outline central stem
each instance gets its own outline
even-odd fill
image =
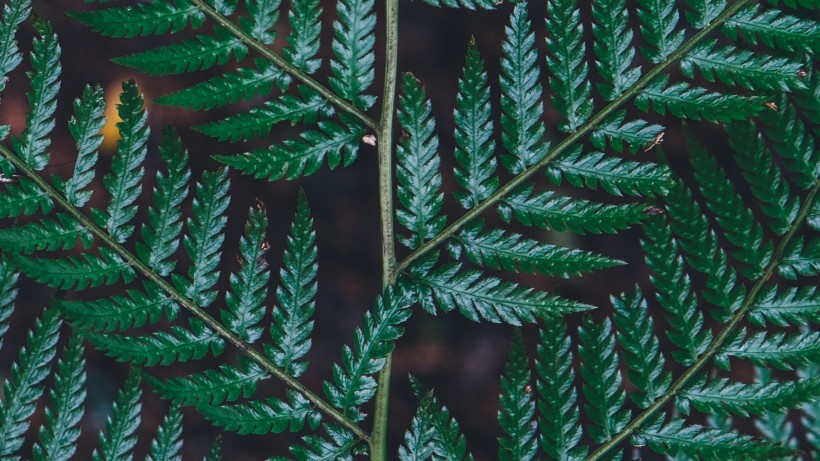
[[[394,284],[396,272],[395,242],[393,224],[393,182],[392,178],[393,126],[397,74],[398,32],[398,0],[385,0],[385,19],[386,25],[384,83],[381,111],[381,118],[377,135],[377,144],[379,164],[379,188],[382,248],[382,289]],[[371,461],[386,461],[386,446],[392,355],[387,356],[386,364],[379,374],[374,417],[374,424],[370,444]]]

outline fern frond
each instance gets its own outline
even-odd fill
[[[807,432],[806,437],[812,449],[811,452],[816,455],[820,450],[820,398],[808,403],[802,407],[804,414],[801,421],[806,429]],[[815,363],[798,370],[798,374],[800,378],[808,378],[820,376],[820,364]]]
[[[494,9],[502,2],[498,0],[423,0],[426,4],[438,7],[442,7],[444,6],[452,8],[464,8],[472,10],[481,9],[489,10]]]
[[[258,381],[269,376],[260,366],[248,360],[240,359],[239,365],[235,366],[226,364],[214,369],[209,369],[202,372],[163,380],[148,376],[146,380],[163,396],[173,400],[182,405],[193,405],[198,406],[219,405],[225,402],[231,402],[241,398],[248,398],[254,394]]]
[[[648,162],[639,162],[612,157],[600,152],[593,152],[583,156],[580,148],[558,158],[548,166],[546,173],[549,179],[558,185],[564,180],[577,187],[585,186],[592,189],[600,188],[614,196],[629,195],[637,196],[644,195],[665,195],[671,181],[668,167]]]
[[[588,233],[596,234],[605,233],[613,234],[640,222],[648,216],[646,206],[639,204],[616,205],[599,203],[557,195],[553,191],[534,192],[532,185],[510,194],[499,208],[499,212],[503,220],[508,223],[515,217],[517,221],[526,226],[534,226],[546,229],[553,229],[560,232],[569,231],[581,234]]]
[[[50,155],[46,150],[51,142],[48,137],[55,125],[53,118],[57,103],[56,99],[60,86],[59,80],[61,69],[59,61],[61,52],[56,35],[52,32],[50,24],[44,22],[37,22],[38,37],[33,42],[30,62],[32,69],[28,74],[31,85],[31,89],[27,94],[29,109],[26,113],[26,127],[20,137],[12,140],[15,152],[23,161],[36,170],[42,170],[49,161]]]
[[[469,44],[462,78],[460,79],[453,119],[455,124],[455,142],[456,146],[454,154],[457,164],[454,174],[456,182],[465,190],[453,192],[456,198],[464,208],[471,209],[489,197],[498,189],[499,180],[496,174],[497,163],[494,155],[495,143],[493,139],[494,125],[491,115],[490,92],[487,75],[474,39]]]
[[[138,374],[132,371],[119,391],[111,413],[107,419],[105,432],[100,436],[99,448],[95,450],[92,457],[93,461],[100,461],[130,459],[137,440],[137,431],[139,424],[142,405],[140,401],[142,392],[140,387],[141,381]]]
[[[78,291],[91,287],[96,287],[104,284],[111,285],[121,280],[129,284],[136,276],[133,267],[112,251],[105,247],[101,247],[99,256],[88,253],[67,256],[62,258],[43,258],[18,254],[10,257],[18,269],[29,277],[41,283],[63,290],[73,289]]]
[[[765,111],[761,118],[765,124],[763,132],[765,137],[770,140],[776,153],[784,158],[783,166],[792,174],[791,180],[802,189],[807,189],[813,186],[820,174],[820,150],[816,149],[814,137],[798,114],[797,108],[783,94],[773,100],[779,109],[775,111]]]
[[[154,99],[155,103],[195,110],[208,110],[251,99],[258,95],[268,95],[276,84],[281,90],[287,87],[289,79],[284,72],[273,64],[263,59],[254,60],[255,67],[241,67],[237,70],[219,75],[205,81],[173,93]]]
[[[628,378],[637,389],[629,394],[631,398],[637,404],[639,408],[646,409],[668,389],[672,380],[671,375],[664,370],[665,360],[660,348],[658,339],[654,332],[654,324],[640,289],[636,287],[633,293],[611,298],[614,311],[614,321],[618,328],[617,335],[618,342],[621,347],[624,360],[628,368]]]
[[[820,51],[820,31],[818,31],[816,22],[799,18],[776,9],[766,9],[759,6],[750,6],[733,15],[725,24],[723,28],[724,33],[732,40],[742,37],[752,45],[760,43],[770,48],[788,52],[803,51],[814,53]]]
[[[640,77],[640,68],[632,65],[635,49],[631,44],[633,40],[633,33],[628,27],[629,14],[624,0],[597,0],[592,3],[593,33],[595,40],[593,49],[597,58],[596,65],[599,74],[604,80],[598,87],[600,93],[606,101],[611,101],[622,95],[626,90],[634,85]]]
[[[22,225],[0,229],[0,249],[13,253],[30,254],[38,250],[46,250],[50,251],[74,248],[79,239],[81,245],[86,248],[90,247],[93,239],[88,230],[80,223],[64,213],[57,213],[56,219],[44,218],[39,221],[33,221]]]
[[[319,51],[321,27],[320,17],[323,11],[318,0],[293,0],[290,4],[288,20],[291,30],[287,38],[288,45],[283,51],[284,58],[294,66],[308,74],[314,73],[321,65],[321,58],[317,56]]]
[[[376,15],[374,9],[375,0],[337,0],[337,20],[333,23],[334,35],[332,47],[334,57],[331,61],[331,67],[330,88],[338,95],[352,102],[354,106],[361,110],[366,110],[375,103],[376,97],[364,94],[372,84],[375,76],[375,54],[374,50],[375,38],[373,32],[376,22]]]
[[[460,431],[457,421],[451,417],[448,409],[433,395],[432,391],[423,391],[422,386],[415,378],[411,377],[411,385],[419,401],[417,415],[432,431],[433,459],[443,459],[455,461],[473,461],[473,457],[467,450],[466,440]]]
[[[717,18],[720,13],[726,8],[727,0],[687,0],[686,2],[690,9],[686,11],[685,16],[688,22],[697,29],[701,29],[706,27]]]
[[[697,425],[685,425],[684,420],[676,419],[671,421],[662,427],[647,429],[640,434],[638,443],[647,444],[652,450],[662,454],[675,455],[682,454],[691,458],[718,461],[738,456],[750,459],[766,459],[789,456],[796,454],[793,449],[774,443],[759,440],[734,431],[729,432]]]
[[[152,75],[162,75],[179,74],[208,69],[216,65],[221,65],[227,63],[233,55],[238,62],[247,55],[247,48],[238,38],[221,28],[215,28],[215,35],[200,35],[192,39],[187,39],[177,43],[126,56],[114,58],[113,61],[119,64],[137,69]]]
[[[587,448],[579,445],[582,435],[582,429],[579,423],[580,413],[577,401],[577,391],[574,383],[573,358],[571,350],[571,340],[565,324],[562,320],[552,322],[545,322],[540,332],[535,365],[537,376],[538,406],[539,413],[540,445],[550,459],[572,461],[576,461],[586,458]]]
[[[149,225],[141,227],[142,242],[137,242],[136,254],[159,275],[166,276],[171,273],[176,265],[172,258],[179,245],[179,238],[182,228],[180,206],[187,196],[190,171],[187,165],[188,155],[174,129],[169,126],[163,130],[163,138],[160,147],[160,155],[167,165],[167,173],[158,171],[152,196],[153,202],[148,212]]]
[[[297,392],[288,391],[287,401],[274,398],[268,398],[263,401],[256,400],[246,404],[226,405],[219,406],[199,405],[198,409],[206,419],[225,430],[236,432],[241,435],[254,434],[280,433],[285,431],[296,432],[300,431],[307,422],[311,429],[316,429],[321,421],[321,417],[311,403]]]
[[[769,365],[782,369],[791,369],[795,366],[800,366],[820,362],[820,332],[811,332],[790,334],[775,332],[771,333],[763,332],[748,334],[741,330],[729,344],[724,345],[720,352],[715,358],[715,364],[727,370],[730,356],[749,360],[756,365],[764,367]]]
[[[316,435],[308,435],[303,438],[306,446],[291,446],[290,450],[297,461],[353,461],[352,455],[354,451],[362,451],[356,448],[360,441],[353,433],[335,424],[325,424],[322,426],[328,437]]]
[[[710,381],[702,380],[689,387],[680,393],[677,406],[684,414],[688,414],[690,405],[702,412],[707,413],[711,412],[736,414],[742,416],[747,416],[751,413],[759,415],[765,412],[772,411],[782,412],[787,409],[796,407],[815,398],[820,392],[820,376],[810,379],[791,381],[747,384],[720,379]]]
[[[438,309],[446,313],[456,308],[467,318],[476,322],[483,320],[495,323],[506,323],[517,326],[524,322],[533,322],[540,318],[547,318],[592,309],[592,306],[562,298],[486,275],[479,271],[463,269],[460,264],[452,263],[433,269],[429,263],[416,266],[411,269],[410,279],[419,296],[419,302],[426,311],[434,315]]]
[[[667,0],[638,0],[638,7],[637,12],[640,23],[640,30],[649,47],[641,48],[642,54],[648,58],[650,62],[657,64],[668,58],[670,54],[677,50],[681,45],[684,39],[684,30],[676,30],[680,17],[675,2]]]
[[[74,114],[68,123],[68,127],[77,147],[77,155],[72,176],[63,184],[62,189],[65,193],[66,197],[74,206],[81,207],[90,199],[92,192],[83,190],[92,182],[95,176],[94,168],[98,159],[97,150],[104,139],[100,132],[106,123],[104,115],[105,107],[104,95],[101,87],[85,86],[81,98],[76,99],[74,103]]]
[[[411,422],[410,426],[405,433],[403,440],[403,444],[399,447],[398,454],[399,461],[424,461],[430,459],[433,455],[435,447],[434,443],[435,429],[432,423],[429,408],[432,401],[432,395],[428,392],[419,399],[416,412]]]
[[[483,222],[479,221],[465,228],[455,237],[449,247],[451,254],[458,259],[462,250],[469,260],[477,265],[514,272],[521,271],[551,276],[568,277],[586,272],[626,264],[621,261],[609,258],[590,252],[546,244],[525,237],[519,234],[507,232],[501,229],[484,230]]]
[[[45,214],[49,213],[53,208],[53,203],[50,197],[34,182],[28,179],[20,178],[16,183],[7,183],[3,185],[5,195],[4,200],[0,201],[0,218],[4,218],[22,216],[31,216],[39,210]]]
[[[769,411],[762,414],[755,419],[755,426],[758,430],[766,439],[781,443],[782,445],[797,449],[797,440],[793,433],[793,424],[788,421],[788,412],[778,411]],[[772,382],[771,375],[771,370],[767,369],[756,368],[759,383],[767,384]],[[817,399],[815,398],[808,402],[803,404],[804,407]]]
[[[653,124],[641,119],[636,119],[625,121],[625,111],[619,111],[594,131],[591,136],[591,140],[594,146],[599,149],[604,150],[608,141],[614,150],[622,151],[628,148],[630,152],[635,153],[640,149],[651,145],[658,135],[662,133],[664,129],[661,125]]]
[[[222,438],[220,434],[214,442],[210,450],[203,459],[203,461],[222,461]]]
[[[820,274],[820,239],[815,238],[810,240],[804,244],[804,238],[801,236],[792,241],[790,245],[786,248],[778,267],[778,271],[780,275],[787,279],[794,280],[799,276],[810,277]]]
[[[737,49],[733,47],[720,47],[714,40],[698,46],[681,61],[681,70],[686,77],[693,78],[696,67],[708,81],[715,81],[716,78],[727,85],[736,85],[754,91],[776,90],[787,91],[791,89],[806,87],[800,77],[803,64],[779,57],[757,54],[750,51]]]
[[[773,285],[760,293],[748,315],[748,320],[758,326],[764,326],[767,321],[777,326],[800,325],[805,325],[810,322],[816,323],[820,321],[820,294],[815,287],[808,286],[799,288],[791,287],[780,289]]]
[[[694,120],[706,120],[715,123],[727,123],[738,120],[746,120],[759,113],[764,109],[765,98],[760,96],[744,96],[711,92],[704,88],[691,85],[685,82],[680,82],[667,86],[668,76],[661,76],[649,83],[635,98],[635,104],[640,110],[648,111],[650,106],[656,112],[663,116],[667,111],[676,117]]]
[[[17,286],[17,282],[19,275],[7,261],[0,259],[0,349],[2,349],[3,341],[3,337],[9,329],[11,315],[14,309],[14,302],[17,297],[18,291]]]
[[[506,367],[501,377],[500,385],[502,392],[499,398],[501,408],[498,415],[499,424],[506,435],[499,438],[499,459],[503,461],[525,461],[534,459],[538,448],[536,436],[535,405],[531,391],[531,375],[522,336],[519,330],[516,330],[512,342]]]
[[[398,115],[398,119],[407,135],[400,139],[396,154],[398,161],[396,176],[398,184],[397,198],[403,207],[396,211],[397,221],[410,232],[410,236],[403,237],[399,240],[410,249],[415,249],[425,241],[439,233],[444,228],[446,216],[439,215],[444,201],[441,186],[440,159],[438,153],[438,138],[435,134],[435,122],[431,115],[431,105],[420,82],[412,74],[404,74],[402,82],[402,93]]]
[[[154,283],[146,282],[143,290],[128,289],[125,296],[119,295],[93,300],[57,300],[55,304],[71,322],[72,326],[91,330],[102,333],[141,327],[147,324],[155,324],[159,322],[163,315],[171,322],[175,319],[179,310],[179,305],[172,301]]]
[[[258,325],[264,314],[264,302],[267,295],[267,288],[270,278],[267,264],[265,260],[267,220],[265,210],[258,206],[250,209],[244,234],[239,243],[240,261],[240,270],[236,273],[232,273],[230,277],[230,289],[226,295],[225,302],[227,308],[221,311],[221,318],[224,324],[241,339],[249,343],[254,343],[261,337],[263,328]]]
[[[141,182],[144,172],[143,162],[147,153],[147,142],[149,131],[143,99],[135,82],[131,80],[123,83],[117,111],[122,121],[117,123],[121,138],[117,143],[117,151],[112,161],[111,173],[106,175],[103,181],[110,197],[106,211],[95,210],[94,219],[119,243],[125,242],[132,234],[134,226],[128,223],[133,219],[137,211],[136,202],[142,189]]]
[[[550,71],[549,83],[553,93],[552,101],[556,109],[567,121],[558,125],[562,132],[573,132],[587,120],[592,113],[593,108],[583,37],[583,28],[580,18],[580,11],[573,0],[547,0],[547,18],[546,22],[548,55],[547,56],[547,67]]]
[[[246,6],[249,18],[242,18],[241,25],[243,29],[247,32],[249,36],[266,45],[271,45],[275,40],[277,34],[274,28],[279,18],[279,9],[281,4],[281,0],[246,0]]]
[[[311,318],[315,310],[315,299],[317,291],[317,253],[313,223],[305,194],[300,191],[295,215],[283,258],[283,264],[280,274],[280,282],[276,292],[277,304],[272,313],[273,319],[270,329],[270,335],[274,343],[266,348],[267,355],[281,368],[293,377],[298,377],[306,370],[308,362],[303,359],[308,352],[312,344],[310,337],[313,330],[313,322]]]
[[[88,26],[93,30],[105,36],[121,38],[181,32],[189,23],[193,29],[200,27],[206,18],[197,6],[187,1],[181,0],[163,1],[155,0],[149,3],[87,11],[81,11],[69,12],[69,16]]]
[[[505,38],[502,45],[501,76],[500,74],[502,144],[508,154],[501,157],[502,163],[509,172],[516,174],[537,163],[545,157],[549,149],[549,143],[545,138],[545,127],[543,121],[543,109],[540,70],[537,64],[538,56],[535,47],[535,36],[528,16],[526,3],[520,3],[515,5],[510,18],[510,25],[505,27]]]
[[[31,12],[31,0],[11,0],[4,5],[2,13],[0,17],[0,92],[5,88],[6,80],[6,75],[17,67],[22,61],[22,57],[15,36],[19,26],[28,18]]]
[[[158,429],[155,438],[152,440],[149,454],[145,461],[182,461],[182,456],[180,452],[182,445],[182,416],[179,406],[172,405],[168,413],[163,420]]]
[[[3,442],[0,446],[0,458],[13,459],[18,451],[23,446],[25,434],[31,423],[29,419],[35,411],[37,402],[44,391],[43,381],[48,376],[51,363],[55,355],[59,332],[62,322],[59,312],[54,308],[45,310],[41,318],[38,318],[32,330],[28,333],[25,346],[20,351],[17,361],[12,364],[9,375],[3,386],[4,401],[0,409],[0,438]]]
[[[80,425],[84,412],[84,403],[86,396],[85,386],[86,382],[85,361],[83,357],[83,348],[80,336],[72,336],[64,350],[63,355],[57,364],[57,369],[49,396],[49,405],[46,410],[45,417],[46,422],[39,430],[39,440],[34,446],[32,454],[35,461],[68,461],[76,451],[76,445],[80,435]]]

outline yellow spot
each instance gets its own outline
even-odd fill
[[[119,82],[108,84],[105,94],[106,108],[105,112],[106,122],[101,131],[103,138],[101,149],[103,152],[112,153],[115,151],[117,141],[121,139],[119,131],[116,124],[122,121],[115,106],[120,103],[120,97],[121,87]]]

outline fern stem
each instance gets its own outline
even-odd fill
[[[368,433],[295,379],[279,368],[264,355],[245,342],[199,307],[192,301],[177,291],[174,287],[121,245],[104,230],[72,204],[33,169],[4,146],[0,146],[0,153],[11,161],[13,165],[34,182],[67,212],[129,264],[162,289],[174,300],[246,355],[269,372],[303,395],[320,410],[365,441],[370,439]]]
[[[393,126],[397,80],[398,36],[398,24],[399,4],[398,0],[386,0],[385,21],[386,25],[384,85],[382,99],[380,128],[378,133],[377,142],[379,161],[379,185],[382,250],[382,284],[384,289],[395,282],[396,271],[395,240],[393,222],[393,169],[392,165],[393,147]],[[371,461],[386,461],[388,410],[390,388],[390,380],[392,372],[392,354],[388,354],[384,368],[379,372],[374,417],[374,423],[370,448]]]
[[[740,0],[727,8],[710,24],[701,30],[663,61],[649,71],[630,88],[619,97],[607,105],[574,132],[559,143],[540,161],[519,174],[485,200],[471,209],[433,238],[421,245],[398,264],[398,272],[404,271],[416,260],[455,234],[469,222],[499,202],[538,171],[542,169],[583,137],[625,103],[635,96],[657,76],[683,57],[714,30],[719,27],[735,13],[749,4],[752,0]]]
[[[741,306],[712,342],[705,352],[670,386],[668,390],[621,431],[587,457],[586,461],[598,460],[638,430],[642,424],[652,417],[683,389],[687,386],[698,373],[720,350],[723,345],[735,332],[739,324],[751,308],[763,286],[774,273],[777,268],[779,260],[797,233],[801,225],[812,209],[820,188],[820,180],[812,188],[806,198],[793,224],[774,252],[770,262],[763,273],[746,296]]]
[[[378,131],[380,124],[358,109],[351,103],[340,97],[305,73],[275,53],[265,45],[244,32],[241,28],[209,6],[204,0],[190,0],[195,5],[207,15],[238,38],[249,47],[255,50],[267,59],[292,76],[323,96],[329,102],[340,109],[350,114],[374,131]]]

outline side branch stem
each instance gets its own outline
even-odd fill
[[[158,286],[185,309],[203,322],[220,336],[248,356],[272,375],[278,378],[303,395],[320,410],[365,441],[370,439],[368,433],[287,373],[279,368],[263,354],[241,339],[231,331],[178,291],[173,286],[115,240],[91,219],[85,215],[27,164],[4,146],[0,146],[0,153],[11,161],[14,166],[35,183],[54,201],[130,265]]]
[[[267,59],[298,80],[323,96],[329,102],[341,110],[350,114],[372,130],[378,130],[378,123],[349,102],[338,96],[327,88],[271,50],[269,47],[250,36],[230,20],[216,11],[203,0],[190,0],[194,4],[208,16],[241,40],[244,44],[253,49]]]
[[[710,24],[696,34],[662,62],[650,70],[628,90],[619,97],[607,105],[575,131],[555,146],[544,158],[515,177],[488,198],[460,217],[432,239],[423,244],[399,263],[397,271],[401,272],[408,268],[413,262],[455,234],[469,222],[490,208],[496,205],[515,189],[590,132],[621,106],[637,94],[656,77],[687,54],[710,33],[721,25],[735,13],[751,2],[751,0],[740,0],[727,8]]]
[[[709,363],[720,350],[724,344],[736,331],[740,323],[751,308],[760,291],[776,270],[780,259],[783,255],[787,246],[791,243],[801,225],[811,210],[820,189],[820,181],[818,181],[809,192],[792,226],[776,248],[769,263],[764,272],[756,282],[746,296],[741,306],[726,325],[721,330],[704,353],[679,377],[661,397],[639,415],[619,433],[588,456],[585,461],[592,461],[600,459],[609,451],[621,443],[641,427],[647,420],[651,418],[682,390],[683,390],[705,365]]]
[[[379,165],[379,187],[382,251],[382,287],[386,288],[395,282],[396,273],[395,239],[393,221],[393,168],[392,164],[393,148],[393,126],[397,77],[399,0],[385,0],[386,12],[384,85],[382,99],[380,127],[378,131],[377,142]],[[392,354],[389,354],[383,369],[379,373],[372,436],[370,443],[370,455],[372,461],[385,461],[387,457],[387,443],[388,409],[392,360]]]

